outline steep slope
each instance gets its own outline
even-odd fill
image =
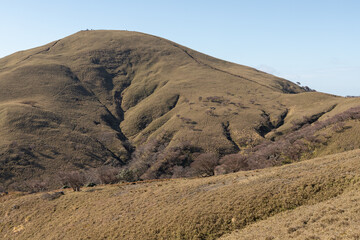
[[[151,182],[102,186],[84,189],[80,192],[65,191],[65,195],[57,195],[58,199],[51,193],[28,194],[14,193],[0,197],[0,238],[5,239],[163,239],[215,239],[226,233],[249,226],[252,231],[245,231],[247,235],[257,237],[244,239],[262,239],[274,237],[280,239],[284,236],[297,237],[306,227],[302,221],[306,221],[310,230],[316,228],[313,237],[321,237],[330,235],[325,231],[321,233],[321,229],[332,229],[339,236],[356,236],[360,234],[358,226],[359,222],[358,214],[348,212],[353,209],[358,211],[358,195],[360,175],[360,149],[348,152],[310,160],[284,166],[199,179],[183,179],[155,181]],[[233,239],[243,239],[240,234]],[[279,218],[279,226],[273,222]],[[264,233],[260,238],[255,234]],[[342,224],[334,226],[337,221]],[[342,199],[344,202],[336,206]],[[329,213],[322,212],[331,209]],[[253,223],[256,231],[251,227]],[[295,221],[289,223],[289,219]],[[341,235],[344,231],[347,235]]]
[[[68,169],[100,166],[104,164],[121,165],[125,164],[134,148],[150,139],[165,133],[169,136],[170,146],[175,146],[187,141],[201,151],[216,151],[222,155],[239,151],[244,138],[257,142],[276,131],[280,135],[292,127],[291,122],[307,116],[320,116],[324,118],[330,113],[359,104],[359,99],[347,99],[320,93],[306,92],[300,87],[286,80],[243,66],[213,58],[161,38],[136,32],[120,31],[83,31],[35,49],[15,53],[0,60],[0,182],[9,182],[19,179],[35,178],[41,175],[51,175],[62,169]]]

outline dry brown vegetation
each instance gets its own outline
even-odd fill
[[[236,229],[244,229],[236,234],[233,239],[281,239],[294,237],[300,239],[327,239],[326,236],[338,236],[344,239],[355,239],[359,236],[358,197],[360,174],[360,149],[347,152],[278,167],[197,179],[160,180],[134,184],[103,185],[92,188],[85,188],[79,192],[64,190],[65,195],[57,194],[54,199],[41,193],[28,195],[19,193],[11,193],[0,198],[0,238],[5,239],[133,239],[215,239]]]
[[[360,239],[360,228],[359,230],[360,219],[359,215],[360,209],[360,197],[359,186],[333,199],[312,205],[303,206],[274,216],[268,219],[249,226],[241,230],[238,230],[231,234],[225,236],[220,240],[257,239],[272,239],[276,240],[285,239],[345,239]]]
[[[360,170],[360,149],[360,99],[323,94],[251,68],[216,59],[159,37],[129,31],[83,31],[35,49],[15,53],[0,60],[0,239],[215,239],[219,237],[226,239],[360,239],[358,211]],[[62,191],[48,192],[59,187],[71,187]]]
[[[170,178],[207,176],[218,175],[245,170],[251,170],[286,164],[314,157],[316,152],[323,148],[328,149],[328,144],[334,142],[334,138],[340,134],[346,136],[354,134],[360,118],[360,107],[352,108],[321,121],[310,124],[310,117],[304,117],[302,121],[296,121],[292,130],[278,138],[269,140],[265,139],[261,142],[249,148],[239,149],[239,153],[222,156],[209,152],[204,152],[188,143],[169,147],[169,136],[163,135],[137,147],[127,165],[120,167],[103,166],[95,168],[66,171],[61,171],[51,178],[45,180],[33,179],[10,185],[9,189],[31,193],[49,190],[49,186],[54,187],[69,186],[75,191],[79,191],[81,187],[99,184],[112,184],[123,182]],[[346,145],[346,150],[360,148],[358,140]],[[336,153],[336,148],[331,150]]]

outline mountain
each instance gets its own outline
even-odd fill
[[[330,118],[360,104],[359,98],[345,98],[317,92],[312,92],[289,81],[251,68],[217,59],[200,53],[170,41],[158,37],[136,32],[124,31],[83,31],[40,47],[15,53],[0,60],[0,181],[7,185],[13,182],[53,175],[62,170],[90,168],[106,165],[125,166],[137,148],[154,140],[161,141],[165,149],[191,145],[191,153],[202,152],[212,152],[220,156],[236,153],[256,146],[265,140],[274,141],[305,126]],[[337,131],[322,129],[330,140],[312,153],[317,156],[356,148],[360,145],[355,133],[359,131],[357,120],[346,118],[346,126]],[[189,166],[192,160],[186,162],[162,162],[164,158],[147,165],[156,167],[154,177],[171,177],[172,171],[163,170],[178,165],[182,167]]]

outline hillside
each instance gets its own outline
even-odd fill
[[[276,139],[292,131],[294,122],[300,122],[300,126],[320,121],[360,105],[359,98],[348,99],[316,92],[307,92],[301,87],[291,82],[248,67],[216,59],[159,37],[128,31],[83,31],[40,47],[15,53],[0,60],[0,182],[7,186],[13,182],[42,177],[50,177],[62,170],[90,168],[104,165],[123,166],[128,162],[135,149],[144,144],[160,138],[166,148],[188,145],[190,153],[203,152],[212,152],[222,156],[256,146],[265,139]],[[350,120],[342,132],[329,131],[329,141],[313,153],[317,156],[358,148],[359,142],[354,132],[359,131],[358,121]],[[157,161],[145,164],[157,168],[147,174],[148,178],[172,177],[174,166],[187,168],[194,159]],[[340,146],[346,138],[352,145]],[[268,166],[273,163],[266,163],[258,166]]]
[[[339,239],[357,239],[360,233],[358,212],[359,206],[360,149],[342,153],[300,162],[279,167],[230,174],[206,178],[165,180],[131,184],[104,185],[91,188],[85,188],[80,192],[64,190],[65,195],[58,195],[57,199],[50,193],[25,194],[21,193],[13,193],[0,197],[0,239],[150,239],[215,239],[240,228],[241,230],[223,239],[285,239],[306,239],[325,239],[329,236]]]
[[[258,239],[331,239],[358,239],[360,235],[359,227],[360,221],[358,214],[360,210],[359,202],[360,198],[359,188],[358,187],[333,199],[312,205],[299,207],[298,209],[288,211],[247,227],[242,230],[238,230],[221,238],[221,240]]]

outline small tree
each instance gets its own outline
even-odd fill
[[[104,166],[97,168],[96,171],[99,179],[102,184],[113,184],[118,182],[119,181],[118,176],[120,170],[118,168],[107,166]]]
[[[210,176],[214,175],[214,170],[215,168],[218,164],[219,160],[216,154],[212,153],[203,153],[198,156],[191,165],[191,169],[192,168],[200,175]]]
[[[48,190],[48,183],[46,181],[42,180],[28,180],[30,181],[26,181],[25,184],[27,188],[30,193],[42,192]]]
[[[62,184],[63,185],[67,185],[71,187],[74,191],[80,191],[80,188],[85,185],[86,181],[86,179],[84,173],[79,171],[72,171],[68,172],[61,172],[59,175],[60,181]]]
[[[239,154],[230,154],[221,158],[220,163],[223,168],[226,172],[227,173],[236,172],[242,170],[247,170],[248,168],[248,164],[246,161],[246,156]]]
[[[135,175],[133,171],[129,169],[125,169],[127,168],[120,170],[117,176],[117,177],[120,181],[133,182],[137,180],[135,177]]]

